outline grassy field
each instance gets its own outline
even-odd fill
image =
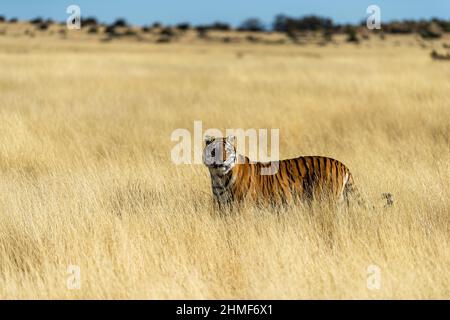
[[[367,41],[360,45],[342,44],[329,46],[184,44],[161,45],[138,43],[65,40],[0,36],[0,298],[108,298],[265,298],[269,299],[306,298],[450,298],[450,77],[450,63],[430,60],[429,49],[420,47],[412,37]],[[394,209],[369,211],[355,209],[345,212],[316,208],[312,212],[292,207],[278,214],[249,207],[238,215],[222,218],[213,212],[208,169],[201,165],[174,165],[170,158],[172,130],[179,128],[193,129],[194,120],[203,120],[203,128],[280,128],[280,158],[304,155],[326,155],[343,161],[352,171],[359,187],[369,201],[381,205],[381,192],[393,192],[396,202]],[[81,288],[69,289],[68,265],[80,266]],[[367,285],[369,265],[379,266],[380,288],[372,291]]]

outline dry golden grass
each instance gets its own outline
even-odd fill
[[[2,37],[0,43],[0,298],[221,298],[450,298],[450,141],[450,63],[431,61],[428,52],[407,38],[399,45],[375,41],[362,45],[316,46],[158,45],[118,42],[106,43]],[[390,210],[338,212],[317,208],[311,212],[295,207],[279,213],[248,208],[238,215],[220,219],[211,208],[210,182],[207,169],[200,165],[175,166],[170,160],[170,133],[177,128],[192,129],[194,120],[203,120],[203,128],[280,128],[281,158],[303,155],[326,155],[342,160],[353,172],[358,186],[373,203],[381,204],[380,193],[388,191],[396,195],[396,207]],[[369,265],[379,265],[381,272],[381,289],[369,290],[366,285]],[[68,265],[80,265],[81,289],[67,289]]]

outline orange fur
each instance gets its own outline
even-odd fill
[[[348,193],[353,187],[353,179],[348,168],[338,161],[330,158],[317,156],[309,156],[279,161],[278,171],[272,175],[261,175],[262,168],[270,166],[270,163],[265,164],[261,163],[251,163],[247,157],[244,157],[244,161],[235,165],[231,171],[231,178],[233,182],[231,186],[232,201],[239,202],[246,200],[254,201],[265,204],[281,204],[291,202],[296,199],[308,202],[314,199],[322,199],[326,198],[331,200],[342,201],[347,200]]]

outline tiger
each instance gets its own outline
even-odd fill
[[[326,199],[334,203],[350,205],[350,199],[354,198],[359,206],[367,207],[367,203],[356,188],[353,177],[349,169],[340,161],[325,156],[303,156],[296,158],[265,163],[259,162],[253,162],[247,157],[236,153],[235,136],[220,137],[205,136],[205,144],[203,156],[203,162],[209,169],[214,202],[220,209],[234,207],[232,206],[249,200],[263,206],[288,204],[299,200],[309,205],[315,200],[321,200]],[[387,201],[386,207],[393,204],[393,196],[389,192],[382,195]],[[262,174],[263,170],[275,165],[277,169],[273,174]]]

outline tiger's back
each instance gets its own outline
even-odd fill
[[[278,169],[271,175],[262,175],[262,169],[269,167],[272,163],[252,163],[245,156],[245,161],[235,166],[232,171],[232,200],[242,201],[248,199],[262,203],[280,204],[290,202],[297,199],[308,203],[314,200],[323,200],[325,199],[339,202],[348,201],[349,193],[354,192],[353,180],[352,176],[348,168],[344,164],[337,160],[331,158],[319,156],[306,156],[293,159],[282,160],[275,163]]]

